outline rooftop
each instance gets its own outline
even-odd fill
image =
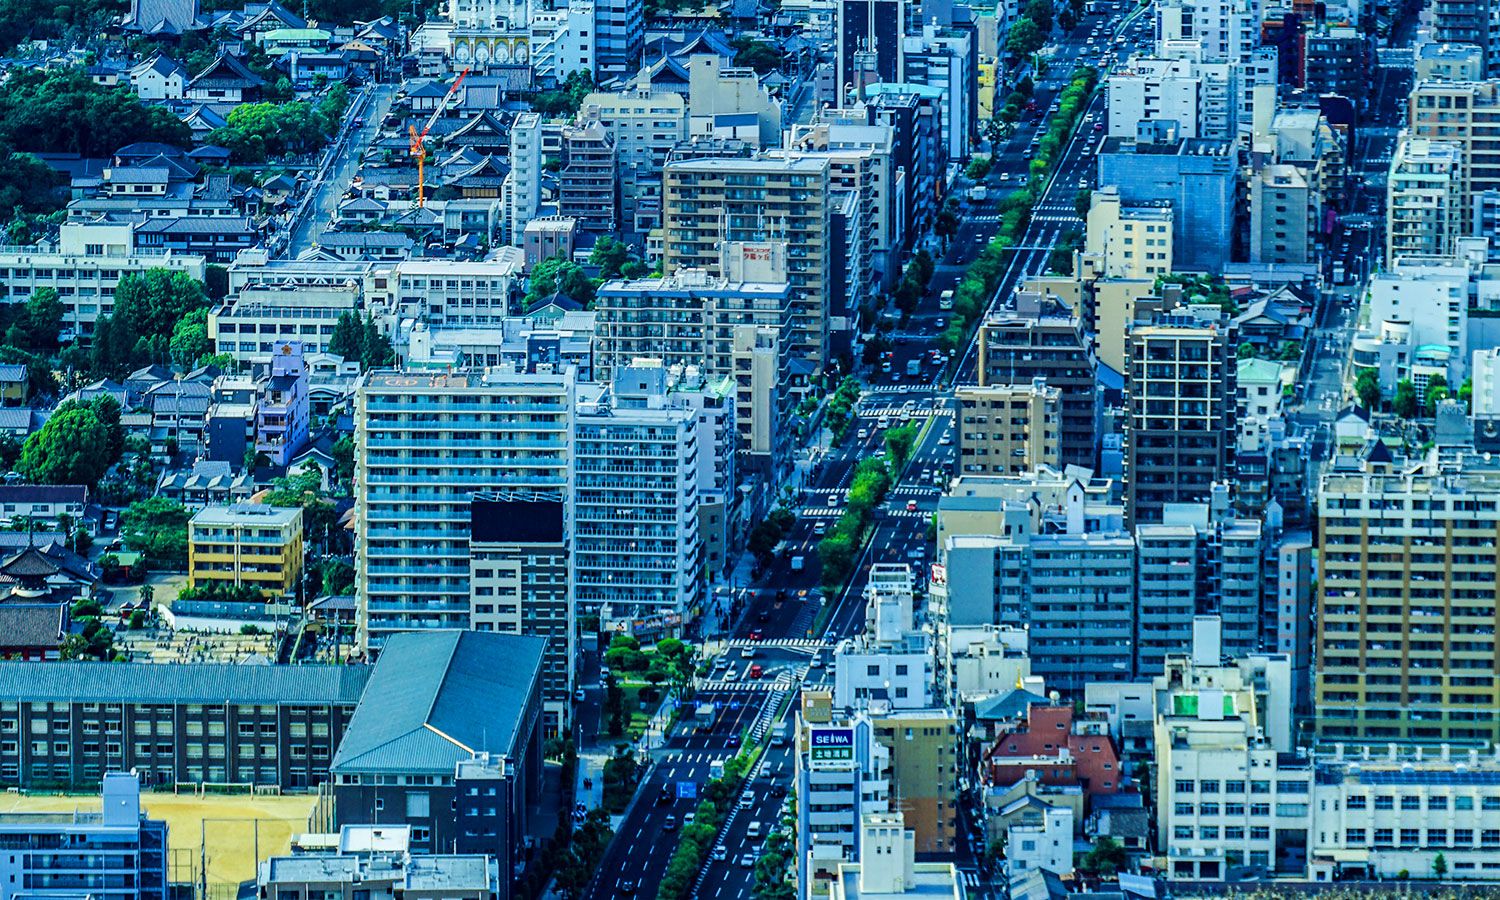
[[[362,666],[309,665],[291,666],[192,663],[169,665],[130,662],[105,665],[87,662],[50,662],[45,665],[23,662],[0,661],[0,696],[36,702],[155,703],[336,704],[351,705],[357,702],[372,669]]]
[[[215,506],[206,508],[192,517],[191,524],[195,526],[229,526],[262,525],[283,527],[297,520],[301,515],[301,508],[285,508],[253,503],[237,503],[230,506]]]

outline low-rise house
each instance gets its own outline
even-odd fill
[[[188,75],[184,67],[162,52],[157,51],[130,71],[130,81],[140,99],[146,101],[179,100],[184,96]]]
[[[194,511],[209,506],[225,506],[248,501],[254,492],[254,482],[247,472],[233,470],[229,461],[197,461],[190,469],[169,470],[163,473],[157,485],[156,494],[179,502]]]
[[[0,486],[0,523],[13,524],[17,520],[54,525],[64,516],[77,526],[83,520],[88,500],[88,487],[83,485],[17,485],[5,484]]]
[[[218,104],[236,104],[260,100],[265,81],[236,57],[227,53],[221,53],[216,59],[190,80],[184,92],[186,100]]]

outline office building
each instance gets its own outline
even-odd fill
[[[1106,278],[1149,279],[1173,273],[1173,210],[1168,202],[1123,205],[1117,186],[1105,186],[1093,192],[1085,226],[1085,254],[1096,259],[1094,271]]]
[[[616,371],[611,384],[579,400],[570,483],[574,529],[573,550],[574,594],[579,613],[600,616],[601,628],[615,631],[622,623],[636,634],[675,630],[691,618],[704,592],[704,568],[699,516],[699,455],[713,450],[700,446],[696,411],[669,400],[666,369],[659,364],[626,366]]]
[[[1222,272],[1233,253],[1239,175],[1235,145],[1229,141],[1191,138],[1156,141],[1108,137],[1098,152],[1098,185],[1118,187],[1122,204],[1143,205],[1169,201],[1173,212],[1173,264],[1178,271]]]
[[[1472,411],[1474,415],[1487,417],[1500,416],[1500,347],[1473,351],[1471,371],[1471,395]]]
[[[1393,265],[1400,256],[1446,256],[1455,252],[1457,239],[1465,233],[1466,208],[1463,204],[1464,163],[1460,146],[1454,142],[1411,137],[1404,133],[1398,139],[1392,160],[1387,184],[1385,260]]]
[[[970,22],[942,27],[935,17],[922,23],[920,31],[907,34],[902,40],[902,85],[938,91],[939,127],[946,158],[957,160],[966,158],[977,135],[977,63],[979,52],[977,31]]]
[[[1167,0],[1155,10],[1157,39],[1164,44],[1171,42],[1197,42],[1205,62],[1240,62],[1260,46],[1260,31],[1264,10],[1262,0]]]
[[[836,5],[835,35],[837,39],[835,73],[840,92],[838,107],[850,98],[846,92],[856,99],[863,98],[862,89],[872,83],[900,83],[904,69],[902,53],[909,15],[906,0],[840,0]]]
[[[600,121],[584,119],[580,124],[564,126],[561,135],[561,155],[558,176],[558,214],[574,219],[582,230],[603,234],[613,234],[618,224],[618,156],[614,138]]]
[[[1108,107],[1108,136],[1120,138],[1134,138],[1141,121],[1172,123],[1181,137],[1195,138],[1200,136],[1199,118],[1204,82],[1189,59],[1131,58],[1129,62],[1109,74],[1106,80]]]
[[[482,855],[428,854],[383,849],[375,852],[316,852],[274,856],[259,862],[256,885],[259,897],[279,899],[352,896],[357,891],[381,898],[413,898],[440,895],[447,900],[497,900],[508,895],[507,886],[501,879],[496,859]],[[401,832],[409,837],[410,828]]]
[[[1250,176],[1250,215],[1249,262],[1257,264],[1280,265],[1304,265],[1317,261],[1318,237],[1322,224],[1320,195],[1299,166],[1287,164],[1266,165]]]
[[[1371,95],[1370,86],[1374,77],[1375,52],[1373,39],[1361,29],[1353,26],[1324,26],[1313,29],[1305,37],[1306,43],[1304,89],[1313,96],[1336,95],[1350,99],[1358,110],[1368,107]]]
[[[217,353],[231,356],[240,364],[267,365],[281,346],[297,341],[308,354],[326,351],[339,317],[355,312],[359,296],[358,286],[347,283],[318,288],[308,285],[247,285],[238,292],[227,297],[208,313],[208,334]]]
[[[822,895],[841,863],[859,858],[859,819],[867,812],[888,811],[890,800],[890,752],[885,745],[876,741],[868,715],[859,711],[851,715],[833,713],[831,693],[809,690],[802,692],[796,716],[797,735],[794,771],[798,824],[796,829],[799,896]]]
[[[1500,525],[1500,468],[1491,460],[1468,451],[1434,451],[1424,459],[1398,468],[1380,444],[1360,472],[1332,471],[1324,474],[1318,492],[1319,608],[1316,615],[1315,704],[1318,736],[1332,740],[1494,741],[1500,735],[1495,710],[1500,701],[1494,676],[1496,608],[1492,598],[1499,556],[1495,534]]]
[[[1388,270],[1376,273],[1371,279],[1366,329],[1355,338],[1353,359],[1356,366],[1376,368],[1383,390],[1392,396],[1400,379],[1411,379],[1421,396],[1431,376],[1442,375],[1449,384],[1460,384],[1465,374],[1469,349],[1468,317],[1472,294],[1489,289],[1487,272],[1475,262],[1482,257],[1482,251],[1469,252],[1477,239],[1460,239],[1460,253],[1450,257],[1422,258],[1406,257],[1395,260]]]
[[[1078,465],[1091,468],[1095,458],[1095,432],[1097,396],[1090,343],[1079,318],[1054,298],[1024,291],[1016,295],[1015,307],[990,315],[980,323],[978,341],[978,384],[982,388],[1010,385],[1032,386],[1038,378],[1060,392],[1060,459],[1063,465]]]
[[[474,494],[503,491],[565,497],[572,468],[572,420],[575,403],[574,375],[571,368],[549,373],[500,368],[437,373],[378,371],[365,376],[355,397],[356,472],[355,549],[361,646],[377,647],[391,632],[411,628],[469,628],[474,620],[469,522]]]
[[[831,307],[832,270],[844,249],[831,239],[829,161],[817,158],[691,159],[669,162],[664,172],[664,269],[670,275],[683,268],[701,268],[713,276],[724,276],[721,247],[728,243],[784,242],[795,251],[788,253],[788,279],[792,289],[791,353],[821,369],[829,360],[830,317],[845,313]]]
[[[1030,385],[956,386],[958,469],[960,474],[1001,475],[1021,474],[1043,465],[1060,469],[1061,435],[1061,391],[1038,377]]]
[[[304,559],[303,511],[300,507],[282,508],[252,503],[239,503],[226,507],[206,507],[193,516],[188,525],[188,569],[190,586],[198,590],[207,590],[216,585],[258,589],[267,600],[279,600],[298,594]]]
[[[0,662],[0,737],[0,783],[27,790],[74,790],[95,788],[107,772],[135,771],[149,788],[179,784],[264,785],[302,791],[320,785],[369,676],[369,667],[327,665],[263,666],[193,663],[182,664],[61,662]]]
[[[103,777],[100,812],[43,813],[11,812],[0,814],[0,847],[4,847],[6,884],[0,890],[3,897],[90,897],[99,900],[166,900],[174,893],[168,881],[167,822],[148,818],[141,806],[139,781],[134,773],[112,771]]]
[[[1154,743],[1156,780],[1157,846],[1170,848],[1165,876],[1175,880],[1220,881],[1247,877],[1304,876],[1313,818],[1313,768],[1307,760],[1292,755],[1290,664],[1282,655],[1263,655],[1223,664],[1216,620],[1201,616],[1194,620],[1192,654],[1167,660],[1167,672],[1155,679]]]
[[[532,811],[540,796],[542,775],[541,678],[544,639],[536,637],[444,630],[393,635],[387,642],[330,767],[336,825],[409,825],[412,851],[495,856],[503,873],[522,860]]]
[[[386,288],[383,300],[395,318],[411,318],[425,322],[430,327],[482,326],[498,324],[512,314],[513,295],[524,285],[524,253],[519,247],[505,247],[483,262],[440,259],[406,259],[396,264],[384,279],[374,278],[375,284]]]
[[[934,690],[935,659],[932,636],[917,627],[914,617],[913,581],[910,569],[906,564],[877,563],[872,566],[865,591],[866,629],[858,636],[841,641],[834,651],[834,677],[833,702],[836,709],[925,709],[934,706],[937,700]]]
[[[917,848],[924,853],[949,853],[954,852],[958,829],[955,799],[959,794],[959,779],[963,758],[959,737],[960,713],[946,709],[893,709],[872,713],[871,719],[875,740],[886,747],[890,755],[892,809],[901,815],[912,830]],[[868,859],[869,847],[861,847],[860,860]]]
[[[1166,503],[1207,501],[1212,485],[1227,479],[1234,458],[1236,389],[1236,331],[1232,322],[1212,307],[1198,315],[1159,316],[1155,324],[1135,326],[1127,344],[1125,406],[1125,497],[1127,520],[1132,524],[1159,522]]]

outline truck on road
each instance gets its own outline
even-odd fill
[[[972,202],[984,202],[987,198],[987,186],[980,184],[971,188],[969,195]]]
[[[794,572],[801,572],[805,570],[805,556],[793,556],[790,561],[790,569]]]

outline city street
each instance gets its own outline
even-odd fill
[[[325,158],[332,163],[321,172],[313,184],[314,195],[301,210],[301,216],[289,226],[285,255],[294,258],[314,246],[332,219],[359,169],[363,153],[378,134],[382,121],[391,108],[398,85],[378,82],[370,87],[370,98],[360,115],[364,125],[350,125],[341,140],[330,149]]]

